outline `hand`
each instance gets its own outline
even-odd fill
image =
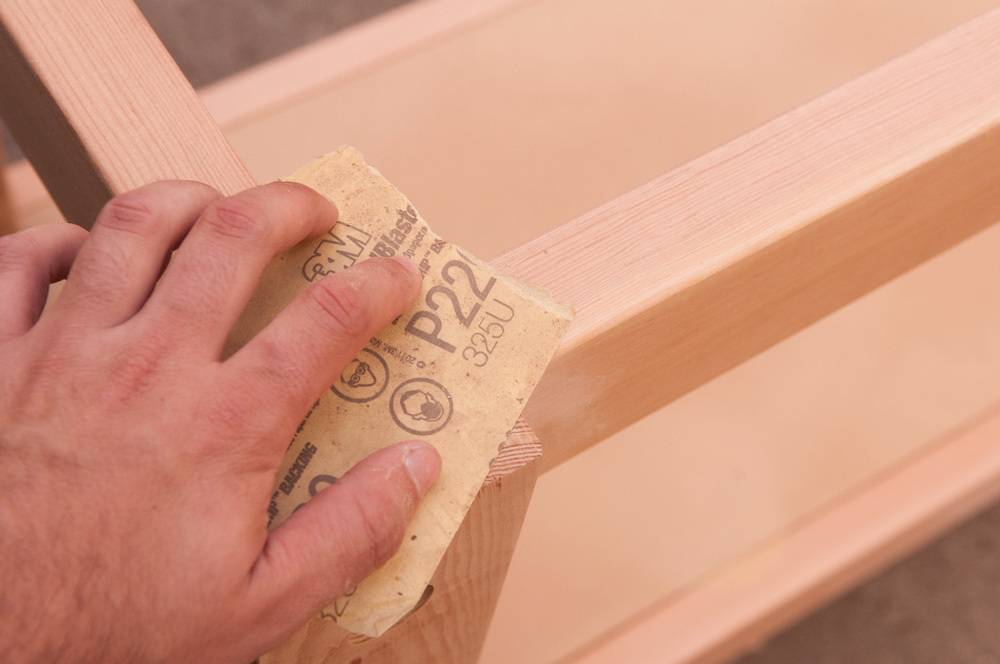
[[[325,604],[349,589],[394,553],[418,501],[438,476],[438,454],[425,443],[405,442],[373,454],[269,534],[265,511],[283,453],[306,411],[373,334],[410,306],[420,284],[412,264],[392,259],[370,260],[313,284],[247,345],[223,361],[223,345],[271,256],[335,224],[336,208],[310,188],[278,182],[224,198],[207,186],[190,182],[161,182],[117,197],[104,208],[90,233],[70,225],[44,226],[0,239],[0,581],[0,662],[247,662],[278,643]],[[49,284],[69,274],[64,290],[40,319]]]

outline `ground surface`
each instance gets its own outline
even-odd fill
[[[1000,507],[995,507],[896,567],[785,632],[755,654],[740,660],[739,664],[983,664],[1000,662]],[[406,2],[400,0],[138,0],[143,9],[189,78],[199,86],[328,34],[340,28]]]

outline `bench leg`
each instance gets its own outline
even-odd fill
[[[424,602],[406,618],[379,638],[374,639],[348,633],[330,619],[317,615],[287,642],[259,660],[260,664],[422,664],[470,664],[478,660],[534,487],[541,447],[529,428],[519,424],[509,439],[434,576]]]

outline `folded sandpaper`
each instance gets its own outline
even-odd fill
[[[392,443],[419,437],[438,448],[443,462],[440,478],[421,504],[396,556],[323,612],[347,630],[377,637],[415,607],[483,482],[493,461],[553,354],[571,318],[570,311],[539,292],[500,275],[487,264],[435,235],[409,200],[352,149],[346,146],[309,164],[286,179],[310,186],[337,204],[340,221],[324,237],[304,243],[273,261],[230,342],[232,348],[246,343],[308,284],[373,256],[406,255],[418,265],[424,283],[415,305],[372,339],[317,402],[299,428],[283,461],[268,510],[271,527],[277,527],[297,508],[370,453]]]

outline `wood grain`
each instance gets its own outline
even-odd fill
[[[722,664],[758,645],[784,627],[930,541],[933,537],[1000,498],[1000,406],[996,406],[900,465],[852,491],[815,518],[796,524],[752,553],[642,612],[636,619],[611,632],[570,658],[577,664],[616,662],[671,664]]]
[[[243,136],[241,150],[251,159],[258,161],[255,171],[263,177],[269,177],[287,171],[287,165],[281,165],[281,160],[291,160],[292,164],[301,162],[305,155],[311,155],[314,151],[316,132],[320,128],[315,119],[322,118],[325,123],[325,132],[319,140],[322,145],[333,146],[344,136],[350,136],[352,141],[356,141],[359,133],[366,137],[370,134],[375,137],[367,140],[382,140],[378,144],[387,155],[377,158],[380,165],[389,157],[391,169],[386,172],[390,172],[395,180],[399,174],[407,178],[414,178],[414,174],[405,171],[407,163],[416,164],[413,155],[429,154],[428,143],[433,143],[434,138],[425,138],[429,133],[432,137],[438,135],[433,132],[424,131],[422,140],[413,138],[415,131],[407,129],[405,123],[399,130],[391,131],[397,124],[380,125],[380,117],[372,117],[369,109],[388,106],[378,101],[389,102],[377,94],[377,90],[390,90],[395,89],[390,85],[386,85],[385,77],[370,76],[368,81],[363,74],[370,72],[366,66],[360,66],[358,71],[350,72],[350,76],[341,76],[337,79],[349,78],[356,82],[360,80],[361,84],[329,86],[324,92],[326,96],[321,100],[318,90],[312,87],[303,87],[295,93],[300,103],[296,107],[281,114],[276,113],[271,109],[273,115],[283,119],[282,122],[266,121],[266,116],[253,106],[259,98],[252,80],[248,79],[242,82],[245,94],[235,103],[227,107],[231,117],[238,126],[234,131]],[[727,140],[725,132],[741,126],[740,122],[759,122],[759,112],[767,114],[774,113],[785,104],[797,103],[796,95],[790,95],[773,81],[768,88],[766,82],[763,87],[767,89],[769,93],[747,100],[746,95],[750,93],[743,89],[742,96],[731,94],[718,97],[715,101],[728,110],[725,115],[709,105],[706,109],[693,104],[693,112],[706,117],[709,124],[718,118],[736,116],[743,118],[738,122],[734,121],[719,131],[724,132],[714,134],[702,127],[686,132],[690,134],[701,134],[700,143],[688,148],[699,152],[704,149],[703,145],[714,144]],[[512,177],[496,178],[496,186],[510,197],[516,200],[519,207],[528,207],[527,216],[546,216],[551,219],[563,219],[571,216],[565,199],[579,200],[577,190],[584,189],[589,192],[600,191],[602,196],[607,196],[610,190],[602,189],[600,184],[595,181],[585,180],[572,180],[566,177],[560,178],[553,174],[543,173],[541,178],[537,175],[538,165],[533,163],[527,170],[531,175],[524,177],[529,180],[544,182],[548,188],[554,182],[560,183],[565,182],[573,191],[572,196],[560,196],[560,206],[554,212],[529,196],[519,195],[510,196],[512,190],[516,195],[519,190],[517,181],[511,182]],[[473,187],[460,187],[460,193],[451,186],[447,171],[441,171],[442,166],[437,164],[431,169],[422,168],[425,162],[419,161],[420,168],[411,168],[418,174],[428,170],[432,172],[424,178],[428,183],[428,187],[417,187],[410,185],[403,187],[419,195],[415,199],[421,201],[421,207],[433,210],[433,203],[423,203],[429,198],[433,201],[436,196],[445,202],[452,201],[460,201],[463,196],[476,200],[476,207],[465,212],[472,212],[480,206],[485,197]],[[726,62],[722,61],[719,71],[715,71],[701,63],[697,58],[692,58],[690,78],[702,82],[703,87],[707,89],[717,88],[730,90],[736,87],[731,80],[723,78],[723,70],[732,70],[731,64],[727,69]],[[628,146],[629,150],[635,150],[641,153],[650,152],[649,145],[654,145],[653,151],[667,152],[674,143],[684,143],[683,137],[678,137],[676,131],[670,132],[665,131],[661,134],[636,134],[644,137],[643,146]],[[457,134],[452,117],[442,114],[445,119],[438,121],[448,127],[437,129],[438,133],[478,137],[473,143],[479,145],[486,140],[485,134],[496,131],[496,125],[490,125],[490,131],[481,136],[467,132],[463,133],[463,128],[460,124]],[[602,142],[595,140],[592,152],[572,161],[587,164],[603,161],[600,158],[607,151],[613,151],[615,140]],[[820,77],[813,70],[816,58],[815,54],[801,54],[795,50],[794,57],[790,54],[787,60],[808,63],[809,79]],[[479,38],[470,37],[463,42],[468,50],[466,54],[482,54],[484,44],[490,41]],[[432,49],[441,60],[436,61],[428,57],[420,58],[426,69],[442,62],[445,58],[453,56],[452,52],[440,49]],[[488,200],[489,213],[498,217],[498,223],[503,219],[512,217],[511,213],[501,205],[493,205],[492,200]],[[626,97],[624,103],[620,103],[619,117],[623,116],[634,121],[630,108],[636,104],[637,100]],[[397,76],[425,82],[425,76],[413,76],[412,70],[401,67],[392,67]],[[568,156],[542,141],[537,152],[547,154],[555,152],[561,157]],[[650,172],[651,159],[647,156],[629,154],[629,161],[645,160],[646,172]],[[687,445],[693,447],[698,445],[698,441],[685,441],[667,437],[671,445]],[[511,39],[498,28],[494,40],[507,44],[511,43]],[[780,69],[777,76],[771,71],[772,78],[780,78],[783,82],[792,78],[792,73]],[[448,180],[449,186],[439,185],[440,195],[433,188],[427,193],[429,186],[433,186],[433,180]],[[470,214],[457,213],[449,215],[433,215],[443,217],[447,224],[447,217],[451,216],[460,221],[470,218]],[[413,121],[413,125],[427,123],[429,113],[422,113]],[[637,180],[623,181],[627,184],[618,183],[612,186],[623,188],[633,186]],[[428,92],[428,96],[440,96],[443,86],[432,87],[433,94]],[[523,599],[536,597],[522,593],[517,603],[520,608],[524,606]],[[769,447],[763,454],[782,452],[780,446],[775,445],[773,449]],[[500,127],[500,134],[520,135],[518,131],[508,132],[505,127]],[[866,67],[882,56],[875,54],[862,66]],[[753,81],[746,86],[755,88],[761,85],[755,77],[751,77]],[[448,159],[454,159],[455,145],[448,152]],[[765,472],[769,469],[762,459],[759,470]],[[686,98],[690,92],[690,87],[681,87]],[[624,87],[615,93],[624,96],[628,89]],[[932,13],[929,8],[925,7],[918,14]],[[726,452],[720,448],[717,452],[721,460]],[[713,55],[702,59],[710,60],[719,54],[713,49]],[[696,40],[706,39],[706,35],[696,34]],[[767,19],[777,25],[782,25],[781,20]],[[820,3],[810,3],[814,10],[818,10]],[[816,407],[817,416],[822,417],[825,413]],[[545,81],[544,67],[542,73],[536,78]],[[712,409],[705,409],[706,416],[712,416]],[[807,89],[802,98],[814,94]],[[299,127],[297,135],[289,135],[295,128]],[[593,66],[593,61],[584,58],[588,66]],[[352,114],[344,109],[361,109]],[[409,140],[413,146],[400,145],[401,140],[404,144]],[[483,234],[482,229],[476,229],[477,237]],[[784,100],[775,104],[771,100],[776,98]],[[830,423],[825,426],[833,428],[839,425]],[[663,172],[666,168],[660,168],[651,172]],[[863,457],[863,453],[855,452],[855,457]],[[671,121],[679,122],[677,118],[667,120],[668,125]],[[872,26],[873,32],[878,32],[878,26]],[[671,101],[672,108],[678,105],[675,101]],[[534,16],[535,21],[546,16]],[[398,118],[394,116],[393,123],[399,123]],[[516,633],[516,629],[509,629],[510,634]],[[681,40],[675,39],[671,43],[681,43]],[[523,621],[524,617],[520,615],[517,622]],[[491,251],[483,251],[484,255],[490,255]],[[830,48],[830,52],[836,54],[836,49]],[[364,116],[356,120],[353,115]],[[479,177],[478,180],[485,182],[486,178]],[[600,107],[599,104],[589,104],[593,107]],[[892,31],[895,36],[902,31]],[[671,145],[656,144],[657,139],[662,143]],[[279,79],[278,72],[271,72]],[[306,96],[316,97],[307,101]],[[482,121],[476,115],[474,121]],[[617,168],[617,172],[629,169]],[[523,159],[525,155],[519,154],[518,158]],[[863,46],[859,45],[856,50],[861,50]],[[311,107],[312,113],[305,113]],[[723,461],[730,462],[727,456]],[[816,42],[822,42],[817,36]],[[842,71],[851,71],[848,67]],[[433,115],[435,119],[442,115]],[[656,109],[661,107],[652,104]],[[579,57],[578,53],[571,56]],[[575,172],[570,167],[569,172]],[[687,124],[680,120],[680,124]],[[648,136],[650,141],[644,140]],[[621,144],[620,137],[617,144]]]
[[[11,0],[0,3],[0,64],[12,74],[2,79],[0,110],[67,219],[87,227],[110,196],[151,181],[169,178],[195,179],[211,184],[224,193],[233,193],[255,184],[133,3],[125,0]],[[434,652],[434,661],[469,662],[478,657],[531,493],[541,446],[524,425],[516,427],[500,451],[486,485],[471,510],[435,580],[431,598],[387,638],[357,642],[322,619],[304,629],[293,643],[278,652],[292,652],[294,662],[316,657],[355,662],[359,652],[393,662],[410,653]],[[337,648],[334,654],[327,653],[332,642]]]
[[[106,200],[115,194],[155,180],[175,178],[204,181],[225,193],[234,193],[255,183],[149,26],[131,0],[5,0],[0,3],[0,64],[5,74],[0,80],[0,114],[37,170],[68,221],[89,227]]]
[[[472,506],[432,580],[426,601],[405,619],[376,640],[341,630],[330,617],[316,616],[280,648],[260,658],[260,664],[405,664],[471,664],[477,660],[510,562],[534,486],[541,445],[528,427],[520,421],[504,444],[485,484]]]
[[[632,625],[649,607],[681,609],[702,583],[802,528],[835,518],[845,499],[894,475],[897,470],[947,439],[958,423],[974,421],[1000,399],[1000,308],[983,306],[1000,295],[1000,225],[996,225],[781,343],[540,478],[484,651],[483,664],[558,662],[619,624]],[[975,464],[950,466],[949,482],[974,483],[984,478]],[[715,608],[723,616],[729,604],[750,603],[759,591],[748,571],[747,597],[732,595]],[[588,531],[602,546],[581,552],[574,533]],[[848,545],[853,533],[871,533],[866,517],[844,532],[842,546]],[[666,661],[674,656],[673,641],[662,641],[650,652]],[[892,548],[893,542],[870,537],[857,545],[874,551]],[[902,513],[931,504],[903,502],[884,511]],[[960,601],[944,592],[938,602]],[[606,579],[614,579],[614,592],[608,592]],[[689,642],[676,638],[679,651]],[[705,635],[715,626],[706,622]]]
[[[563,346],[529,403],[525,418],[549,444],[543,467],[559,463],[1000,219],[1000,192],[994,175],[1000,168],[1000,11],[994,11],[895,61],[503,256],[498,265],[517,277],[540,286],[576,309],[576,317]]]

